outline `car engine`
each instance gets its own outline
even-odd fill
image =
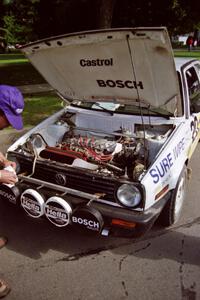
[[[126,175],[130,178],[135,179],[138,175],[138,170],[143,171],[145,167],[145,146],[142,140],[136,140],[135,138],[125,137],[121,137],[117,139],[109,137],[99,138],[92,136],[72,135],[72,132],[66,132],[63,137],[62,142],[53,147],[47,146],[40,153],[40,157],[53,160],[74,166],[97,171],[95,172],[109,173],[118,176]]]
[[[67,165],[73,168],[79,168],[107,176],[116,177],[121,177],[136,181],[139,180],[140,175],[144,173],[165,141],[171,130],[169,126],[164,127],[154,126],[147,126],[144,132],[141,124],[135,125],[135,132],[131,132],[129,128],[120,128],[111,133],[109,132],[106,133],[98,129],[85,128],[67,124],[59,120],[56,124],[52,124],[47,129],[32,133],[28,138],[24,144],[19,146],[16,152],[23,154],[24,157],[33,156],[35,161],[52,161]],[[46,134],[50,131],[50,135]]]

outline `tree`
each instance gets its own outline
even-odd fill
[[[37,17],[37,9],[36,11],[37,3],[41,0],[28,0],[24,1],[18,0],[4,0],[2,6],[4,11],[2,15],[0,15],[0,24],[7,32],[5,35],[6,41],[9,43],[24,43],[30,41],[31,39],[35,39],[33,28],[33,24],[34,24]]]
[[[163,1],[147,0],[63,0],[2,0],[0,3],[0,27],[9,28],[14,36],[13,39],[17,39],[25,42],[50,36],[73,32],[89,30],[101,28],[118,27],[158,26],[166,26],[171,34],[177,34],[190,32],[200,28],[196,26],[199,24],[199,0],[167,0]]]
[[[111,28],[112,26],[112,21],[114,8],[115,4],[115,0],[99,0],[99,14],[97,20],[97,28]]]

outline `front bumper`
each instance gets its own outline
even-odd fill
[[[129,236],[138,237],[142,235],[151,228],[157,218],[165,205],[170,196],[170,192],[166,195],[147,210],[134,210],[123,207],[116,203],[112,203],[101,198],[101,195],[87,193],[46,182],[44,181],[29,177],[19,175],[19,182],[15,187],[9,188],[0,188],[0,196],[12,203],[23,207],[29,215],[35,218],[46,216],[53,224],[59,227],[70,225],[76,225],[75,227],[79,228],[85,232],[95,233],[99,233],[102,235]],[[66,216],[61,220],[59,220],[60,216],[65,208],[65,203],[63,208],[63,202],[66,202],[69,208],[66,208]],[[27,195],[30,197],[30,192],[27,194],[25,192],[25,200],[22,206],[22,196],[26,190],[30,190],[31,186],[31,194],[32,199],[27,199]],[[34,192],[42,197],[39,203],[36,203],[34,199]],[[49,201],[49,199],[53,199],[48,206],[46,211],[42,206],[46,205]],[[34,211],[36,207],[39,212]],[[58,202],[54,202],[58,199]]]

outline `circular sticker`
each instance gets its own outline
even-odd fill
[[[42,216],[44,213],[44,199],[42,195],[37,191],[32,189],[28,189],[24,191],[21,196],[21,206],[23,207],[27,214],[34,218],[38,218]]]
[[[70,205],[62,198],[55,196],[51,197],[50,197],[45,204],[45,214],[48,220],[55,225],[59,227],[63,227],[68,225],[70,222],[70,218],[72,210]]]
[[[76,208],[72,214],[72,219],[71,217],[72,223],[77,229],[78,229],[82,231],[89,231],[95,233],[100,233],[104,224],[102,216],[99,211],[98,211],[95,209],[88,206],[85,206],[81,207]]]

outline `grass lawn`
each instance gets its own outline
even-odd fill
[[[28,61],[23,54],[18,53],[10,54],[0,54],[0,84],[6,84],[10,85],[19,86],[31,84],[38,84],[47,83],[44,79],[32,65]],[[48,93],[32,94],[24,96],[25,102],[25,108],[23,114],[24,126],[34,126],[55,112],[62,108],[62,100],[54,93],[50,92]]]
[[[28,61],[24,56],[23,54],[14,54],[10,53],[12,54],[0,54],[0,84],[5,84],[18,86],[22,85],[31,84],[36,84],[47,83],[44,79],[38,72]]]
[[[174,56],[176,57],[180,57],[195,58],[200,59],[200,49],[199,51],[197,50],[193,51],[181,50],[174,50]]]
[[[16,64],[27,63],[28,61],[28,60],[23,54],[19,53],[11,53],[7,54],[0,54],[0,65],[9,65],[14,64],[18,63]]]
[[[43,93],[26,96],[24,97],[25,103],[25,107],[22,115],[23,117],[24,128],[28,127],[29,128],[33,127],[37,125],[45,119],[53,114],[63,108],[63,102],[57,95],[52,92],[50,94],[50,92],[46,94]],[[10,127],[4,129],[4,132],[8,131],[12,128]]]
[[[31,127],[36,125],[46,118],[62,108],[63,106],[62,101],[58,96],[53,93],[49,93],[45,94],[43,93],[41,94],[37,94],[26,96],[25,97],[25,108],[23,114],[24,127],[25,126],[31,126]]]

